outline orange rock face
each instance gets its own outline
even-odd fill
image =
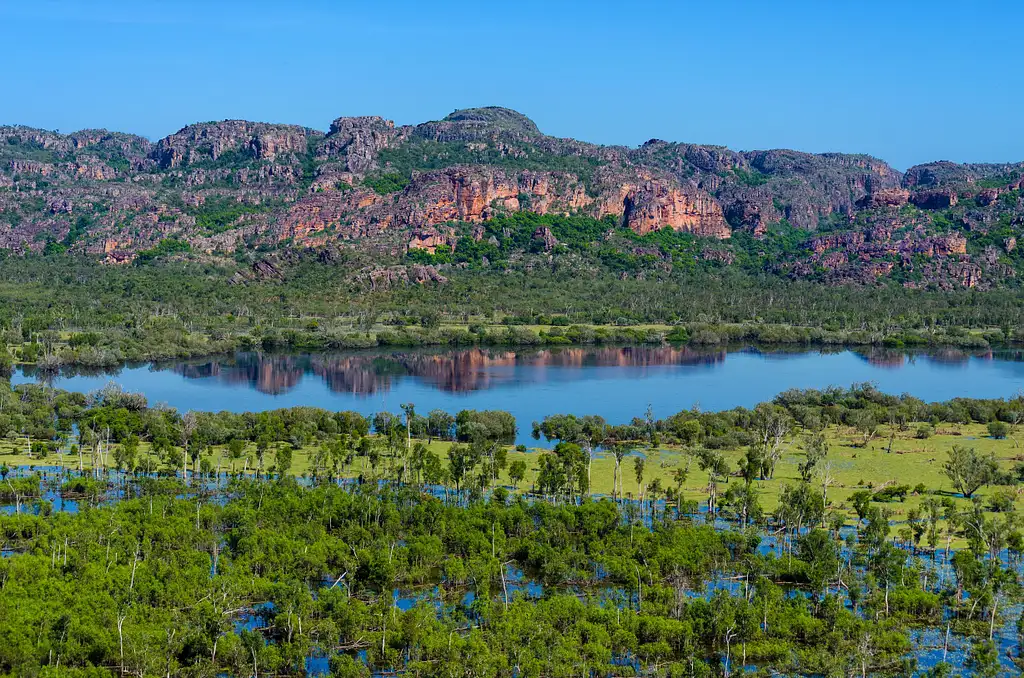
[[[503,213],[526,211],[542,214],[586,213],[598,218],[610,215],[619,218],[623,224],[641,235],[665,228],[701,236],[723,239],[730,237],[731,232],[719,203],[708,193],[693,186],[680,186],[668,180],[643,177],[604,183],[596,195],[591,195],[579,177],[568,173],[523,171],[514,174],[498,168],[453,167],[417,175],[403,191],[382,196],[364,189],[349,191],[323,190],[297,201],[279,224],[278,238],[311,244],[329,236],[323,232],[333,228],[333,238],[348,239],[373,235],[388,229],[409,228],[412,232],[406,246],[433,252],[441,244],[453,245],[452,233],[438,226],[451,222],[480,223]]]
[[[380,202],[381,198],[367,190],[343,191],[324,191],[314,194],[295,203],[283,217],[280,224],[279,239],[284,240],[292,237],[296,242],[311,245],[326,241],[325,231],[332,228],[337,230],[336,235],[342,239],[370,235],[379,230],[368,220],[359,218],[359,212]]]
[[[574,177],[552,173],[525,172],[510,176],[501,171],[487,172],[465,168],[453,168],[424,176],[410,193],[425,199],[409,213],[409,222],[415,225],[434,225],[450,221],[462,221],[476,223],[489,219],[499,210],[514,211],[526,210],[544,214],[555,211],[568,212],[584,208],[589,202],[584,188]],[[557,191],[552,184],[557,182],[561,185]],[[404,221],[400,213],[397,220]]]
[[[957,254],[966,254],[967,239],[962,235],[957,233],[952,233],[936,239],[935,246],[935,253],[941,256],[947,256]]]
[[[649,181],[628,191],[623,201],[623,220],[626,226],[641,235],[665,228],[721,239],[729,238],[732,232],[725,220],[721,207],[716,200],[704,191],[672,187],[656,181]]]
[[[900,188],[886,188],[870,193],[857,203],[859,206],[872,208],[883,207],[899,207],[906,204],[911,196],[908,190]]]

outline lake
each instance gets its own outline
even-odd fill
[[[744,346],[708,349],[661,345],[632,347],[573,347],[538,349],[495,349],[372,351],[331,354],[269,354],[249,353],[168,363],[129,365],[114,371],[67,370],[55,375],[17,370],[13,383],[42,382],[67,390],[90,392],[114,381],[128,391],[146,394],[151,404],[165,403],[180,410],[256,411],[297,406],[315,406],[333,410],[353,410],[366,414],[384,410],[400,413],[400,404],[412,402],[421,414],[437,407],[453,413],[462,409],[502,409],[515,414],[520,428],[519,442],[530,444],[530,423],[552,413],[598,414],[615,424],[643,416],[649,404],[657,418],[694,407],[711,410],[754,405],[790,388],[822,388],[870,381],[886,393],[908,393],[931,402],[959,397],[1012,397],[1024,387],[1024,350],[969,352],[951,350],[920,352],[875,349],[777,350]]]

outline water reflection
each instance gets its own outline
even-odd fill
[[[810,351],[805,347],[762,348],[746,346],[697,348],[663,345],[623,347],[573,347],[517,350],[478,348],[443,352],[420,350],[334,354],[281,354],[249,353],[150,365],[151,370],[171,372],[189,380],[212,380],[230,386],[243,386],[268,395],[282,395],[295,389],[306,376],[317,376],[330,392],[339,394],[372,395],[391,391],[403,378],[410,378],[444,392],[461,393],[486,390],[513,383],[544,381],[547,368],[586,370],[592,368],[647,368],[671,366],[713,366],[723,364],[731,353],[751,355],[770,361],[850,353],[874,368],[899,369],[924,361],[934,367],[967,367],[972,360],[1024,362],[1024,351],[966,351],[947,349],[919,352],[879,348],[849,350],[835,347]],[[123,370],[68,368],[53,376],[24,369],[23,378],[60,386],[68,378],[116,376]],[[143,366],[126,365],[129,371]]]
[[[154,370],[168,370],[190,380],[210,379],[229,385],[244,385],[266,395],[279,395],[294,390],[307,375],[318,376],[332,393],[370,395],[390,391],[400,379],[410,377],[442,391],[455,393],[485,390],[520,380],[524,371],[533,370],[536,378],[544,368],[637,368],[677,365],[712,365],[726,361],[727,348],[698,348],[662,346],[533,349],[517,350],[477,348],[446,352],[414,351],[384,353],[374,352],[347,354],[280,354],[248,353],[153,365]],[[97,370],[70,368],[50,376],[26,368],[24,376],[57,385],[60,380],[75,377],[117,376],[122,370]]]
[[[23,370],[14,374],[14,383],[41,381],[65,389],[89,393],[114,380],[130,392],[143,393],[151,403],[165,403],[180,410],[257,411],[299,406],[314,406],[332,410],[354,410],[366,415],[384,410],[398,412],[402,403],[414,403],[419,413],[437,408],[453,413],[463,409],[500,409],[512,413],[519,423],[519,443],[529,444],[530,423],[552,413],[597,414],[616,424],[644,415],[648,405],[659,418],[696,406],[709,411],[752,406],[791,388],[824,388],[868,381],[889,394],[907,393],[932,402],[960,397],[983,398],[1013,397],[1024,385],[1024,353],[1020,350],[967,352],[948,349],[929,352],[883,349],[725,346],[703,347],[653,345],[628,347],[488,348],[349,352],[334,354],[272,354],[250,353],[168,363],[131,365],[112,371],[69,370],[50,376]]]

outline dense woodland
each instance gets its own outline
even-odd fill
[[[925,440],[945,425],[984,426],[992,440],[1015,441],[1024,415],[1024,400],[967,400],[933,403],[882,394],[869,386],[783,393],[770,403],[720,412],[687,411],[659,420],[647,415],[615,427],[599,418],[554,414],[529,426],[553,448],[524,454],[509,445],[521,423],[499,411],[377,413],[374,417],[306,408],[247,414],[176,412],[112,387],[88,395],[22,385],[0,389],[0,436],[17,462],[0,466],[5,511],[0,516],[0,670],[9,675],[273,675],[397,673],[428,676],[729,675],[745,670],[830,675],[906,675],[914,671],[919,633],[953,634],[963,673],[999,676],[1021,653],[1014,625],[1021,608],[1020,569],[1024,543],[1014,503],[1024,470],[959,443],[939,462],[954,491],[895,485],[838,492],[830,479],[836,458],[828,432],[845,426],[866,444],[901,431]],[[776,509],[764,508],[760,488],[774,477],[790,442],[800,441],[798,478],[784,482]],[[615,459],[612,495],[593,496],[590,470],[599,453]],[[645,463],[646,454],[663,445],[681,451],[664,484]],[[931,661],[918,669],[925,675],[950,675],[953,665]],[[890,511],[910,495],[918,501],[899,523]],[[687,476],[699,472],[708,482],[698,494],[686,486]]]
[[[386,290],[363,289],[350,277],[351,266],[297,260],[284,268],[283,280],[254,280],[242,285],[230,282],[238,266],[173,258],[125,267],[97,266],[91,259],[62,256],[8,257],[0,260],[0,331],[15,360],[50,367],[71,364],[114,366],[129,360],[173,358],[255,348],[318,351],[386,345],[515,345],[660,342],[667,341],[713,344],[735,341],[798,344],[917,346],[936,345],[982,348],[1019,342],[1024,335],[1021,292],[1015,289],[937,291],[909,290],[897,286],[833,287],[738,271],[703,271],[644,280],[620,279],[606,272],[582,276],[572,269],[456,269],[446,284],[397,286]]]

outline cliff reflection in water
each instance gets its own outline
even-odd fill
[[[216,379],[228,384],[246,384],[262,393],[277,395],[290,391],[307,375],[319,376],[332,392],[367,395],[389,391],[398,380],[408,376],[446,392],[469,392],[489,389],[510,382],[545,381],[545,368],[622,367],[637,368],[670,365],[712,365],[724,362],[728,351],[720,348],[707,350],[666,346],[644,347],[564,348],[537,350],[493,350],[476,348],[467,350],[441,353],[416,352],[333,355],[283,355],[248,353],[206,361],[174,364],[170,369],[189,379]]]

